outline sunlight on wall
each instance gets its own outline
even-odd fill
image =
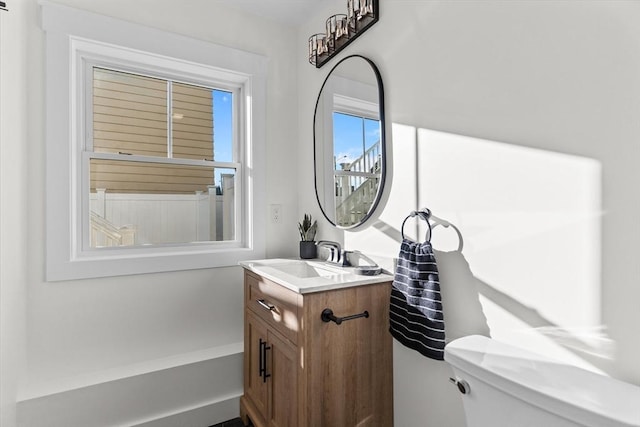
[[[601,357],[610,357],[608,346],[594,350],[593,345],[604,341],[584,339],[601,333],[601,165],[592,159],[423,129],[417,130],[419,204],[430,208],[437,215],[453,223],[460,229],[465,241],[464,255],[478,281],[484,309],[493,337],[513,342],[566,359],[573,359],[572,354],[597,354]],[[438,246],[437,230],[434,234],[434,247]]]
[[[492,337],[599,372],[613,356],[614,349],[602,323],[601,300],[601,164],[593,159],[406,126],[393,123],[388,197],[378,218],[370,227],[358,232],[345,233],[345,246],[349,249],[359,249],[380,257],[375,259],[388,269],[394,265],[383,257],[396,257],[401,239],[400,228],[404,217],[412,210],[428,206],[438,218],[448,221],[458,229],[463,239],[463,253],[457,258],[458,236],[452,228],[436,227],[433,233],[434,248],[439,251],[442,285],[451,289],[453,300],[444,301],[450,338],[489,329]],[[474,319],[486,319],[486,325],[470,325],[468,303],[480,300],[482,312],[475,313]],[[410,238],[422,240],[426,230],[414,221],[404,229]],[[467,263],[471,271],[469,280],[459,269]]]

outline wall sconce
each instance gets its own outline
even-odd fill
[[[371,26],[379,20],[379,0],[347,0],[347,14],[337,14],[328,18],[326,22],[326,32],[312,35],[309,39],[309,62],[319,68],[348,45]]]
[[[6,6],[6,2],[2,1],[0,1],[0,10],[8,11],[8,10]]]

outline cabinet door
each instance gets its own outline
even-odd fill
[[[392,345],[391,336],[388,332],[388,314],[390,283],[376,285],[367,285],[306,295],[304,302],[305,318],[304,361],[305,371],[309,373],[306,384],[308,392],[307,425],[315,427],[393,427],[393,384]],[[339,325],[333,322],[322,322],[320,314],[326,308],[331,308],[336,316],[340,317],[368,312],[369,316],[345,321]]]
[[[263,420],[267,418],[268,390],[268,385],[269,378],[264,378],[262,368],[266,366],[264,358],[264,348],[267,338],[267,330],[262,321],[247,309],[245,319],[245,348],[244,371],[244,388],[245,396],[247,396]]]
[[[296,347],[275,331],[268,330],[268,342],[269,349],[267,353],[268,380],[270,382],[269,399],[269,412],[268,425],[271,427],[299,427],[298,418],[298,392],[296,355],[297,355]]]

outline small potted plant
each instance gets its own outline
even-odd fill
[[[317,221],[312,219],[311,214],[305,214],[302,222],[297,223],[301,239],[299,247],[300,254],[300,258],[305,259],[312,259],[317,257],[317,248],[315,240],[317,229]]]

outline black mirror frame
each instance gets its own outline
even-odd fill
[[[384,91],[382,79],[379,70],[373,61],[359,54],[355,54],[344,57],[332,67],[325,79],[320,89],[314,110],[313,133],[314,185],[317,202],[323,215],[327,220],[331,224],[336,228],[345,230],[356,229],[366,223],[376,210],[382,196],[384,188],[387,167],[386,162],[386,131],[385,118]],[[348,227],[337,225],[327,214],[322,204],[318,193],[317,156],[316,126],[318,105],[325,85],[335,69],[343,62],[351,58],[360,58],[367,62],[373,71],[377,80],[379,102],[381,149],[381,166],[382,166],[379,185],[376,192],[375,198],[369,210],[365,215],[358,223]]]

